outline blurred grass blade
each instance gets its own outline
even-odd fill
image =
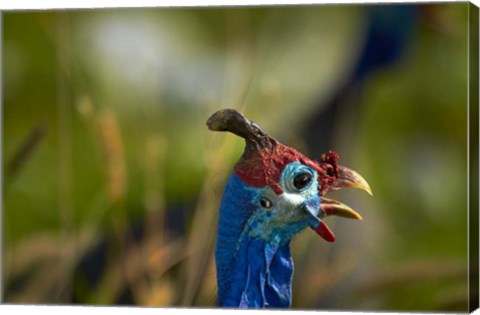
[[[45,137],[48,131],[48,127],[46,123],[39,123],[31,130],[29,134],[21,143],[8,163],[5,174],[7,178],[6,182],[11,182],[21,169],[26,165],[27,161],[31,158],[41,142]]]

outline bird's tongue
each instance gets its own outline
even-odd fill
[[[362,217],[355,211],[346,205],[338,201],[321,197],[320,209],[316,209],[307,204],[303,208],[309,215],[309,226],[322,238],[329,242],[335,242],[335,236],[330,229],[322,219],[332,215],[353,219],[362,220]],[[338,171],[335,180],[328,185],[325,192],[336,190],[349,187],[358,188],[364,190],[372,196],[372,192],[368,184],[358,173],[343,166],[338,165],[337,169]],[[320,195],[323,195],[324,191],[320,190]],[[321,218],[317,217],[318,214]]]

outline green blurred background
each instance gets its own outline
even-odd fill
[[[338,240],[330,245],[307,230],[292,241],[295,270],[293,291],[295,309],[467,311],[467,104],[468,2],[423,5],[334,5],[240,8],[124,9],[29,12],[7,12],[3,14],[3,297],[5,303],[31,303],[214,307],[217,300],[213,254],[218,208],[224,185],[243,149],[243,142],[235,136],[209,132],[204,124],[211,113],[227,106],[239,109],[282,142],[316,158],[329,149],[339,152],[341,163],[361,173],[371,185],[375,197],[349,190],[330,194],[355,208],[365,218],[361,222],[327,219]]]

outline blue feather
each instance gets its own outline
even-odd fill
[[[246,222],[250,216],[254,213],[256,206],[255,200],[258,194],[254,189],[245,185],[236,174],[232,174],[227,183],[222,199],[220,208],[216,247],[215,252],[218,290],[218,302],[221,306],[225,305],[226,295],[230,290],[230,286],[232,281],[232,265],[234,264],[235,252],[240,251],[240,245],[239,240]],[[245,269],[239,266],[240,270],[236,270],[236,273],[245,274]],[[241,254],[246,255],[243,251]]]
[[[289,307],[291,303],[291,284],[293,273],[293,262],[289,247],[291,238],[312,223],[312,216],[317,215],[320,207],[320,199],[316,185],[317,175],[314,170],[298,162],[294,162],[287,165],[283,171],[280,183],[286,191],[278,197],[268,186],[258,188],[254,188],[247,185],[235,174],[231,174],[225,189],[220,208],[217,239],[215,253],[217,272],[218,294],[218,302],[220,306],[231,307]],[[305,171],[311,172],[313,178],[311,186],[300,194],[289,194],[290,179]],[[266,196],[277,202],[271,209],[262,209],[259,205],[261,196]],[[293,206],[285,209],[282,203],[282,198],[293,202]],[[305,207],[316,210],[305,211]]]

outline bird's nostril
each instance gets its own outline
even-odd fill
[[[332,176],[336,175],[335,174],[334,167],[331,165],[327,165],[326,167],[326,171],[327,175]]]

